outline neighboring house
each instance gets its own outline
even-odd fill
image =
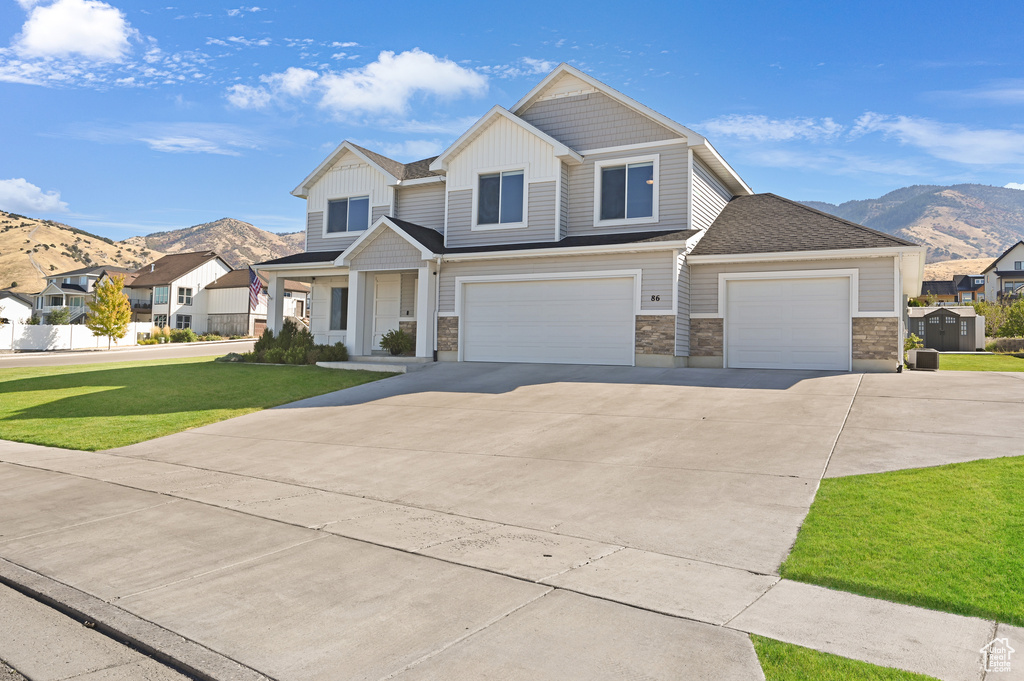
[[[957,291],[955,283],[949,279],[944,281],[926,281],[922,282],[920,298],[933,298],[938,305],[956,304],[957,300]]]
[[[71,314],[71,323],[83,323],[87,312],[86,304],[92,300],[95,286],[99,279],[105,275],[111,276],[116,274],[129,275],[133,270],[104,265],[100,265],[46,276],[44,290],[35,295],[35,310],[45,324],[48,319],[49,313],[56,309],[67,307]]]
[[[985,346],[985,316],[978,316],[972,305],[962,307],[928,307],[908,308],[908,330],[923,341],[924,347],[944,351],[970,351],[983,350]]]
[[[205,287],[208,298],[208,315],[207,332],[229,336],[234,335],[260,335],[266,327],[267,307],[267,292],[265,282],[261,281],[261,292],[258,297],[258,303],[255,309],[251,309],[249,293],[249,269],[239,269],[227,273]],[[298,282],[284,281],[283,301],[284,317],[304,320],[307,310],[307,296],[310,289],[309,285]]]
[[[496,105],[439,156],[406,165],[345,141],[291,193],[306,200],[306,251],[253,266],[268,278],[270,328],[281,328],[285,279],[311,283],[311,327],[318,342],[345,342],[354,357],[379,352],[381,334],[399,327],[415,337],[415,355],[440,360],[895,371],[901,359],[906,301],[921,290],[924,248],[770,194],[755,194],[704,137],[563,63],[509,110]]]
[[[975,275],[954,275],[953,282],[956,292],[957,303],[964,304],[968,304],[985,300],[985,277],[980,274]]]
[[[1024,286],[1024,241],[1020,241],[1009,248],[982,272],[985,278],[985,288],[988,300],[995,301],[1018,295]]]
[[[201,334],[207,333],[209,308],[207,286],[233,269],[213,251],[168,254],[130,274],[125,290],[132,304],[134,317],[139,321],[151,321],[154,325],[180,329],[190,328]]]
[[[26,323],[33,313],[33,296],[22,294],[9,290],[0,290],[0,324],[15,323]]]

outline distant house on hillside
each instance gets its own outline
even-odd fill
[[[228,336],[235,335],[260,335],[266,327],[267,305],[267,291],[265,279],[261,279],[261,290],[256,308],[252,309],[249,296],[249,268],[230,271],[205,287],[208,298],[208,313],[207,332]],[[307,313],[307,295],[310,289],[308,284],[286,280],[284,284],[284,316],[303,320]]]
[[[17,293],[11,290],[0,290],[0,324],[15,323],[24,323],[30,318],[33,312],[33,300],[31,296],[23,294]]]
[[[120,274],[126,276],[132,274],[132,270],[106,265],[99,265],[50,275],[45,278],[46,283],[42,292],[35,294],[34,309],[44,323],[48,320],[50,313],[57,309],[68,308],[71,314],[71,323],[83,323],[87,310],[86,304],[92,299],[96,283],[105,275],[112,276]]]

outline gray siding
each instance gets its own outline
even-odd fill
[[[448,205],[447,246],[456,247],[522,243],[554,240],[556,215],[556,181],[528,183],[527,228],[472,230],[472,202],[473,190],[460,190],[449,192]]]
[[[684,145],[671,145],[665,147],[646,149],[641,152],[628,152],[587,156],[582,164],[571,167],[569,171],[569,209],[568,236],[576,236],[637,231],[680,230],[688,228],[688,168],[687,151]],[[595,161],[654,154],[659,154],[659,220],[626,226],[595,227],[594,201],[595,193]]]
[[[693,198],[692,229],[708,229],[732,197],[731,193],[724,185],[700,159],[693,157]]]
[[[679,255],[677,259],[678,276],[675,351],[675,356],[689,356],[690,343],[690,301],[689,268],[683,255]]]
[[[427,227],[443,233],[444,229],[445,189],[445,183],[436,183],[424,185],[403,187],[398,190],[397,218],[422,226]]]
[[[375,237],[354,257],[350,266],[352,270],[392,270],[417,268],[423,265],[422,255],[412,245],[389,229],[384,229]]]
[[[559,241],[567,236],[569,217],[569,173],[567,164],[563,162],[560,169],[561,181],[561,190],[559,212]]]
[[[414,317],[416,313],[415,309],[416,301],[416,281],[418,276],[416,272],[403,272],[401,276],[400,317]]]
[[[381,216],[389,215],[390,206],[373,206],[371,212],[371,225],[377,221]]]
[[[439,313],[450,314],[455,312],[455,278],[465,276],[546,273],[585,272],[608,270],[642,270],[641,310],[665,310],[671,308],[673,291],[675,260],[673,250],[657,252],[584,256],[559,256],[471,262],[448,262],[443,264],[441,272]],[[651,296],[660,296],[660,301],[651,302]]]
[[[522,114],[522,118],[546,133],[574,149],[582,151],[599,148],[666,140],[681,136],[601,93],[588,94],[538,101]]]
[[[324,215],[322,211],[307,213],[307,228],[306,251],[311,252],[343,250],[358,238],[361,232],[325,238],[323,234]]]
[[[718,275],[722,272],[762,272],[802,270],[859,269],[859,312],[893,312],[895,284],[894,262],[892,257],[843,260],[772,262],[764,262],[733,264],[691,264],[690,269],[690,288],[691,308],[694,313],[718,313]]]

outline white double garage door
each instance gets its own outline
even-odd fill
[[[538,280],[469,282],[462,284],[460,358],[464,361],[634,365],[635,323],[638,296],[635,277],[619,277],[542,279]],[[724,328],[725,366],[735,368],[757,368],[847,370],[851,369],[851,280],[850,276],[765,279],[736,279],[725,282]]]

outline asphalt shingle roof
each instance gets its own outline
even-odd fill
[[[213,289],[240,288],[248,288],[249,284],[249,270],[247,268],[234,270],[223,275],[219,278],[204,287],[208,290]],[[305,292],[309,290],[309,285],[288,280],[285,280],[285,290]],[[261,277],[261,280],[265,285],[266,281]]]
[[[132,287],[145,287],[167,285],[178,278],[202,265],[208,261],[218,258],[217,254],[212,251],[193,252],[165,255],[153,263],[145,266],[135,272],[135,276],[131,283]]]
[[[721,255],[912,246],[918,245],[828,214],[771,193],[734,197],[727,205],[691,253],[695,255]]]
[[[350,143],[399,180],[409,180],[435,176],[439,174],[429,170],[430,163],[437,158],[436,156],[405,164],[394,160],[366,148]]]
[[[936,296],[943,295],[947,295],[951,296],[955,295],[957,291],[954,282],[949,280],[943,281],[926,281],[922,282],[921,296],[925,296],[931,294]]]

